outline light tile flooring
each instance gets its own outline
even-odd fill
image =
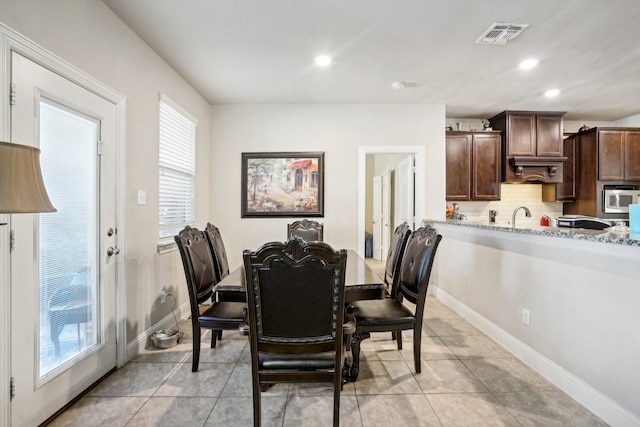
[[[422,374],[414,373],[410,331],[403,334],[404,349],[398,352],[389,334],[376,334],[362,343],[361,371],[357,382],[346,384],[341,397],[341,425],[352,426],[602,426],[606,424],[511,355],[503,348],[438,301],[428,297],[421,350]],[[191,373],[191,355],[190,322],[184,319],[180,327],[186,334],[180,344],[170,349],[148,350],[108,377],[75,404],[52,421],[52,426],[252,426],[252,401],[249,345],[246,338],[226,330],[216,349],[209,349],[210,331],[203,338],[199,373]],[[263,426],[331,426],[331,388],[320,385],[296,385],[280,384],[262,394]]]

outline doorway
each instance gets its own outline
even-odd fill
[[[119,239],[117,226],[121,224],[121,197],[118,190],[122,184],[120,162],[123,140],[118,135],[121,108],[116,100],[111,100],[75,83],[61,72],[55,72],[13,51],[10,55],[11,79],[15,99],[11,106],[10,141],[40,147],[44,181],[58,212],[50,214],[28,214],[12,215],[10,221],[11,233],[14,238],[10,255],[0,248],[0,257],[9,258],[10,314],[9,345],[2,349],[10,364],[13,393],[9,407],[10,425],[38,425],[109,371],[122,364],[124,351],[116,346],[125,329],[119,327],[119,302],[124,295],[118,286],[124,276],[117,258]]]
[[[365,255],[367,220],[367,206],[372,204],[373,193],[367,191],[367,171],[371,166],[368,159],[377,155],[401,154],[404,157],[412,157],[414,162],[413,170],[406,169],[407,173],[412,172],[413,178],[413,190],[412,192],[413,214],[410,219],[407,213],[407,219],[412,229],[415,228],[415,224],[423,217],[425,167],[423,146],[363,146],[358,148],[358,226],[357,251],[360,256],[364,257]],[[399,223],[399,216],[395,215],[395,220],[390,228],[391,232]],[[405,185],[404,189],[407,190],[407,196],[410,199],[408,191]],[[400,212],[399,215],[405,215]],[[397,180],[402,178],[396,177]]]

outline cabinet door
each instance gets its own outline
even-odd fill
[[[474,135],[473,140],[473,158],[472,190],[471,198],[475,200],[500,200],[501,157],[501,139],[500,135]]]
[[[624,157],[624,174],[626,180],[640,180],[640,131],[626,131],[625,134]]]
[[[536,122],[537,126],[536,131],[536,152],[537,156],[562,156],[563,148],[563,143],[562,116],[549,116],[539,115]]]
[[[536,156],[536,116],[531,114],[527,115],[517,114],[509,114],[508,119],[508,130],[506,136],[507,145],[506,143],[507,156]]]
[[[599,177],[600,180],[624,180],[624,131],[603,130],[598,133]]]
[[[576,158],[575,154],[576,148],[576,140],[573,136],[568,138],[563,141],[563,156],[567,157],[567,159],[563,165],[563,182],[556,185],[556,200],[561,201],[571,201],[576,199]]]
[[[452,135],[446,137],[446,200],[470,200],[471,196],[471,177],[472,135]]]

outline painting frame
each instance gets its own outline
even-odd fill
[[[241,218],[259,217],[324,217],[324,152],[243,152],[241,171]]]

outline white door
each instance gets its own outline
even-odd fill
[[[113,247],[117,252],[116,207],[116,108],[114,104],[13,52],[12,57],[12,82],[15,86],[15,104],[11,109],[12,142],[39,147],[45,185],[57,213],[11,215],[14,244],[11,254],[11,368],[15,395],[11,403],[12,426],[29,426],[38,425],[116,366],[116,316],[115,305],[117,256],[108,254],[107,247]]]
[[[382,211],[382,232],[381,243],[382,259],[385,260],[389,250],[391,235],[392,216],[391,215],[391,169],[385,169],[382,173],[382,195],[381,199]]]
[[[391,233],[391,169],[385,169],[380,176],[373,176],[373,183],[373,252],[372,257],[377,260],[385,260],[389,249]]]
[[[406,221],[412,230],[415,229],[414,194],[415,179],[414,176],[414,156],[410,155],[399,162],[396,177],[397,211],[395,225],[396,226]]]
[[[373,198],[372,202],[373,214],[373,222],[372,226],[373,231],[372,242],[372,258],[378,260],[382,260],[382,226],[383,222],[382,213],[382,176],[373,176]]]

